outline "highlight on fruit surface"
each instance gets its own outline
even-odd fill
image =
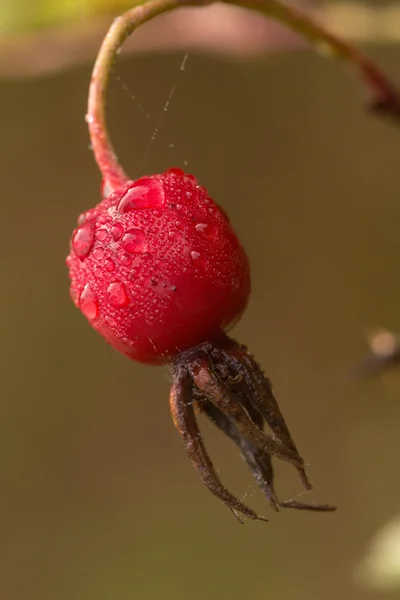
[[[147,363],[170,363],[172,380],[170,403],[172,417],[187,453],[205,485],[226,505],[240,522],[243,518],[266,520],[228,491],[221,482],[208,455],[198,428],[195,409],[204,414],[237,445],[253,476],[274,509],[287,508],[316,511],[334,511],[331,505],[304,503],[294,500],[280,501],[275,493],[272,458],[276,457],[295,466],[305,490],[311,489],[304,463],[280,410],[270,382],[247,349],[227,335],[227,331],[240,317],[246,307],[250,292],[250,272],[248,258],[225,213],[191,174],[174,167],[161,174],[141,176],[137,181],[130,180],[119,164],[107,132],[105,117],[105,95],[111,67],[125,39],[142,23],[163,12],[186,5],[203,6],[210,2],[182,2],[178,0],[151,0],[116,18],[105,38],[93,70],[86,118],[89,128],[93,150],[103,178],[103,198],[95,207],[82,214],[73,233],[67,263],[70,273],[72,299],[95,329],[116,349],[132,359]],[[332,54],[356,66],[372,94],[372,106],[382,113],[398,119],[400,115],[399,95],[381,71],[369,60],[349,45],[325,31],[294,8],[272,0],[244,0],[231,2],[274,18],[292,28],[314,44],[324,44]],[[270,428],[270,433],[264,432],[264,424]]]

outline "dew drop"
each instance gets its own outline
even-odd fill
[[[186,174],[186,179],[190,180],[192,182],[197,184],[197,180],[195,176],[192,174]]]
[[[183,170],[179,168],[170,168],[165,171],[165,174],[170,174],[175,175],[179,177],[183,177],[185,174]]]
[[[208,238],[216,238],[218,234],[219,229],[217,225],[213,223],[209,224],[199,223],[195,226],[196,231],[197,231],[202,234]]]
[[[96,267],[93,272],[94,276],[99,279],[101,279],[103,276],[103,272],[101,268],[102,267]]]
[[[105,269],[109,272],[111,273],[112,272],[115,270],[115,265],[114,261],[110,258],[107,257],[104,262]]]
[[[126,307],[129,303],[129,298],[125,287],[123,283],[119,282],[115,282],[108,285],[107,292],[109,296],[109,301],[112,306],[116,308],[121,308]]]
[[[111,194],[113,190],[109,183],[105,180],[104,179],[101,185],[101,194],[103,198],[108,198]]]
[[[128,254],[123,254],[120,260],[122,265],[126,267],[128,267],[132,265],[132,260]]]
[[[96,248],[93,253],[93,257],[94,259],[99,260],[103,259],[104,255],[104,250],[101,248]]]
[[[82,213],[81,213],[78,218],[78,226],[80,226],[84,224],[86,220],[86,212]]]
[[[107,230],[103,228],[97,230],[96,235],[96,239],[100,241],[104,241],[106,239],[107,235]]]
[[[111,228],[111,234],[114,240],[114,241],[118,241],[121,237],[124,231],[124,230],[121,224],[119,223],[115,223]]]
[[[186,194],[187,199],[190,199],[192,195],[192,192],[191,191],[187,191]]]
[[[105,321],[110,327],[114,327],[116,324],[115,320],[111,317],[107,315],[105,318]]]
[[[176,222],[175,220],[175,227],[178,229],[182,229],[182,224],[181,222],[177,220]]]
[[[107,218],[108,218],[106,214],[103,214],[99,216],[98,221],[101,224],[105,224],[107,222]]]
[[[122,239],[122,243],[125,251],[131,254],[144,252],[146,249],[146,239],[145,234],[142,229],[136,228],[130,228],[127,232]]]
[[[163,206],[165,200],[165,196],[163,184],[158,180],[146,177],[143,177],[133,183],[121,199],[117,209],[119,213],[125,213],[135,209],[146,208],[154,208]]]
[[[86,284],[80,296],[80,308],[82,312],[89,320],[93,320],[97,317],[98,313],[98,302],[96,294],[93,291],[90,286],[90,284]]]
[[[92,124],[94,121],[94,116],[88,113],[88,114],[85,115],[85,120],[88,124]]]
[[[79,228],[75,232],[73,237],[72,246],[75,253],[78,258],[82,260],[88,255],[92,246],[94,238],[94,222],[92,221],[84,224]]]
[[[179,231],[169,231],[168,234],[168,238],[171,240],[177,240],[181,238],[182,236],[181,232]]]
[[[199,252],[195,251],[191,251],[191,258],[194,260],[198,260],[200,257],[201,256]]]

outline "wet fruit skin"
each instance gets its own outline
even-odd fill
[[[209,197],[206,189],[198,185],[195,178],[178,169],[170,169],[161,175],[155,175],[128,182],[125,188],[114,192],[95,207],[79,217],[77,229],[72,234],[70,253],[67,259],[71,281],[71,297],[92,325],[114,348],[133,359],[146,363],[166,362],[185,350],[205,341],[214,340],[239,319],[245,308],[250,294],[250,273],[248,259],[223,210]]]

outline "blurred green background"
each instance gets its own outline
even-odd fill
[[[370,327],[381,325],[400,331],[398,262],[400,206],[399,129],[364,114],[360,108],[360,87],[340,67],[305,50],[241,62],[191,53],[182,73],[182,52],[121,58],[114,72],[109,99],[110,128],[123,165],[135,177],[173,84],[177,87],[141,172],[152,173],[177,165],[194,173],[229,213],[252,261],[253,289],[251,303],[233,334],[248,345],[273,381],[280,403],[297,443],[308,462],[315,490],[302,499],[338,504],[339,512],[326,515],[270,511],[234,448],[206,420],[201,423],[207,445],[226,485],[271,520],[267,524],[248,522],[241,527],[202,485],[185,455],[168,413],[169,371],[132,363],[108,347],[71,303],[65,259],[69,237],[79,213],[98,202],[100,181],[90,149],[84,116],[91,64],[37,78],[0,81],[0,176],[2,184],[1,293],[0,498],[0,597],[5,600],[112,600],[280,598],[286,600],[363,600],[387,595],[358,586],[354,571],[375,532],[399,511],[400,488],[398,474],[400,410],[400,386],[395,378],[361,383],[353,378],[353,368],[367,350],[364,338]],[[294,469],[276,462],[277,488],[282,498],[297,496],[301,491]],[[375,47],[369,52],[399,80],[400,47]]]

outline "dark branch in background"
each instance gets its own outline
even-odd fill
[[[143,53],[179,51],[223,55],[233,58],[260,57],[271,51],[287,52],[302,48],[303,42],[289,30],[283,30],[274,22],[263,19],[261,15],[251,12],[241,13],[230,6],[218,3],[200,11],[188,18],[188,10],[177,11],[166,16],[163,21],[155,20],[147,27],[139,31],[134,41],[128,41],[124,48],[125,52]],[[19,30],[10,30],[4,21],[0,36],[0,77],[26,77],[62,70],[93,61],[110,20],[114,14],[99,7],[94,16],[82,20],[78,7],[75,20],[66,22],[52,21],[42,28],[34,29],[24,22]],[[299,5],[319,22],[327,24],[331,30],[338,32],[351,42],[387,45],[394,45],[400,43],[400,5],[379,3],[329,2],[317,5],[313,0],[300,0]]]

